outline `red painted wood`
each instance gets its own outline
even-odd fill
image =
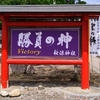
[[[82,60],[81,59],[79,60],[68,60],[64,59],[66,60],[60,60],[62,59],[58,60],[54,59],[56,60],[52,59],[47,59],[49,60],[45,59],[7,59],[7,63],[10,64],[63,64],[61,65],[68,64],[73,64],[71,65],[77,64],[81,65],[82,64]]]
[[[3,20],[3,15],[0,15],[0,20]]]
[[[7,18],[3,18],[2,25],[2,60],[1,64],[2,62],[1,71],[1,82],[2,88],[7,88],[8,86],[8,75],[9,77],[8,70],[9,72],[8,67],[7,61],[8,55],[8,34],[7,36],[8,32],[7,22]]]
[[[77,16],[82,16],[84,14],[82,13],[69,13],[71,12],[67,13],[58,13],[54,12],[56,13],[6,13],[5,16],[18,17],[61,17],[74,16],[74,17]]]
[[[82,85],[81,83],[82,87],[81,85],[82,89],[88,89],[89,87],[89,63],[88,50],[88,40],[89,42],[88,38],[89,34],[88,35],[88,31],[89,33],[88,28],[89,30],[88,25],[88,16],[86,15],[85,14],[83,20],[82,33],[82,61],[83,59],[82,69],[80,70],[82,70],[81,74],[81,78],[82,82],[81,81]]]
[[[85,14],[89,16],[91,18],[95,18],[100,15],[100,13],[96,12],[92,13],[87,12],[89,13],[82,13],[74,12],[76,13],[72,12],[74,13],[67,12],[69,13],[55,13],[57,12],[53,13],[49,13],[45,12],[47,13],[9,13],[3,14],[1,15],[12,17],[29,17],[42,18],[46,18],[51,17],[49,18],[60,17],[65,17],[74,16],[72,17],[80,16],[81,17]]]
[[[82,26],[82,22],[8,22],[7,25],[10,26],[34,26],[38,27],[42,26],[46,26],[50,27],[50,26],[54,27],[55,26],[61,27],[68,26],[66,27],[70,26],[68,27],[72,26],[77,27]]]
[[[91,16],[96,17],[94,16],[99,16],[100,14],[100,13],[96,12],[92,13],[87,12],[89,13],[82,13],[74,12],[76,13],[72,12],[74,13],[67,12],[69,13],[62,13],[64,12],[60,13],[56,13],[58,12],[52,13],[44,12],[46,13],[8,13],[4,14],[5,16],[18,17],[37,17],[35,18],[40,17],[52,17],[50,18],[55,17],[63,17],[74,16],[72,17],[81,16],[81,18],[84,14],[88,15],[90,17]],[[2,15],[3,15],[3,14],[2,13]]]

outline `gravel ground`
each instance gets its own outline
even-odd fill
[[[7,89],[6,90],[6,91],[10,91],[14,89],[20,89],[21,91],[21,95],[17,97],[4,97],[0,96],[0,100],[100,100],[100,88],[94,87],[90,87],[90,89],[88,90],[82,90],[80,87],[74,86],[75,87],[71,86],[73,87],[65,86],[66,87],[62,86],[58,86],[55,84],[56,85],[52,84],[48,84],[44,85],[46,84],[40,85],[44,87],[41,89],[39,89],[40,84],[34,84],[36,85],[28,84],[23,84],[23,86],[12,86]]]
[[[81,87],[80,73],[79,72],[77,76],[78,80],[75,80],[74,75],[72,70],[64,70],[60,69],[60,70],[55,71],[50,74],[43,74],[43,71],[42,73],[26,74],[12,74],[10,77],[10,87],[6,89],[0,89],[0,91],[4,90],[8,92],[10,92],[15,89],[20,89],[21,93],[20,96],[16,97],[8,97],[10,96],[4,97],[0,96],[0,100],[100,100],[100,79],[98,75],[90,75],[90,89],[88,90],[82,90]]]

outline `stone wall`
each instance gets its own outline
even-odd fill
[[[60,70],[64,70],[68,69],[69,70],[73,70],[74,69],[73,65],[22,65],[18,64],[20,65],[10,65],[10,69],[9,72],[10,74],[15,73],[25,73],[32,74],[37,73],[40,74],[38,73],[45,74],[49,74],[55,71]]]

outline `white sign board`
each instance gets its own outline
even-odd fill
[[[89,23],[90,25],[89,24],[90,36],[90,54],[95,56],[99,56],[100,54],[100,16],[99,18],[91,19],[90,19]]]

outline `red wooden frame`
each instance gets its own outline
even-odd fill
[[[47,59],[41,60],[43,59],[36,59],[38,60],[34,59],[35,60],[31,59],[7,59],[7,63],[10,64],[19,64],[17,63],[22,64],[60,64],[64,65],[67,64],[71,64],[76,65],[77,64],[81,65],[83,61],[81,60],[73,60],[75,61],[71,60],[56,60],[52,59],[46,60]]]
[[[8,22],[7,25],[10,26],[26,26],[26,27],[31,25],[32,26],[41,27],[46,26],[51,27],[49,26],[56,27],[65,27],[63,26],[68,27],[68,26],[71,27],[69,26],[77,27],[82,26],[82,22]]]
[[[10,64],[67,64],[78,65],[76,64],[82,65],[81,78],[82,76],[81,81],[81,87],[82,89],[86,89],[89,88],[89,68],[88,64],[89,66],[88,55],[88,15],[84,14],[84,15],[80,13],[68,13],[70,14],[57,13],[60,17],[61,16],[67,15],[68,17],[71,14],[73,16],[79,16],[79,15],[83,18],[82,22],[8,22],[6,17],[13,16],[21,16],[24,14],[19,15],[17,14],[13,15],[13,13],[8,13],[10,14],[5,14],[5,16],[3,16],[2,22],[3,20],[2,31],[2,62],[1,83],[2,88],[7,88],[8,86],[8,80],[9,82],[8,78],[9,74],[8,76],[9,69],[8,66]],[[14,26],[12,27],[19,26],[17,27],[33,26],[41,27],[46,26],[51,27],[49,26],[56,27],[65,27],[63,26],[68,27],[68,26],[73,27],[82,27],[82,42],[81,40],[82,44],[82,59],[67,60],[63,59],[63,60],[58,59],[58,60],[51,59],[45,60],[47,59],[36,59],[38,60],[34,59],[14,59],[8,58],[8,27],[10,26]],[[50,16],[43,13],[42,12],[42,17],[49,16],[50,18]],[[28,14],[30,13],[25,13],[25,16],[32,16]],[[52,15],[55,15],[53,12]],[[37,15],[40,16],[41,16],[41,14]]]
[[[8,59],[8,30],[7,21],[7,17],[3,17],[2,22],[2,60],[1,64],[2,62],[1,71],[1,84],[2,88],[7,88],[8,86],[8,79],[9,73],[8,75],[9,71],[8,65],[6,60]]]
[[[88,41],[89,37],[88,39],[89,33],[88,35],[89,30],[88,32],[89,27],[87,26],[89,26],[88,23],[88,15],[84,15],[83,18],[82,32],[82,59],[83,61],[81,71],[81,75],[82,85],[81,83],[82,86],[80,87],[85,88],[89,87],[89,58],[88,55],[89,57],[88,51],[88,49],[89,45],[88,47],[89,42],[88,44],[89,39]]]

